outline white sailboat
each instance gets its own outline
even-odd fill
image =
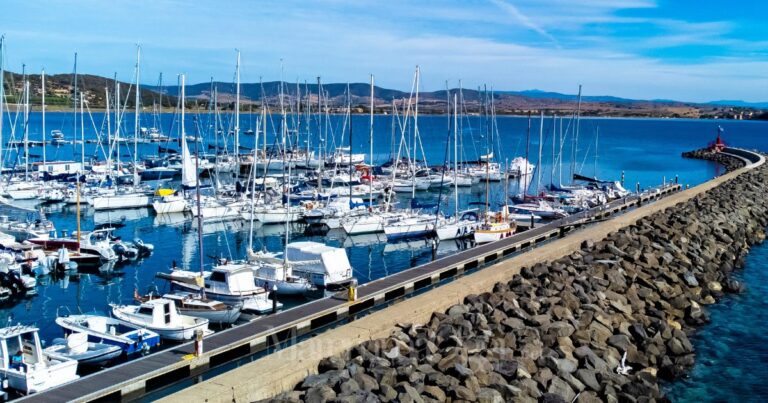
[[[476,213],[474,216],[475,220],[469,219],[470,214],[459,215],[458,187],[460,187],[458,163],[458,144],[459,140],[458,133],[458,120],[457,95],[454,93],[454,139],[453,143],[454,153],[454,168],[452,173],[454,174],[454,207],[455,213],[453,217],[445,218],[438,220],[435,230],[437,236],[440,241],[467,237],[472,235],[475,229],[478,225]],[[470,177],[466,177],[470,186],[472,181]]]

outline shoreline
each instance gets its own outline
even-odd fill
[[[598,120],[637,120],[652,121],[656,120],[667,121],[677,121],[746,122],[764,123],[768,122],[767,120],[755,119],[724,119],[687,117],[637,116],[630,115],[624,116],[586,115],[582,114],[579,119]],[[71,114],[74,112],[70,109],[60,109],[52,110],[47,106],[46,114]],[[186,107],[186,113],[193,114],[210,113],[208,109]],[[497,117],[527,118],[528,114],[516,114],[496,113]],[[240,116],[258,116],[262,113],[254,109],[253,111],[241,111]],[[427,116],[448,117],[444,112],[436,113],[420,112],[420,115]],[[175,114],[175,108],[165,108],[157,113],[160,114]],[[90,108],[89,113],[106,113],[106,108]],[[38,107],[30,107],[30,113],[40,114],[43,111]],[[352,112],[352,116],[370,116],[369,113],[361,112]],[[153,110],[145,110],[140,113],[143,115],[153,115]],[[225,115],[233,114],[233,110],[224,110],[219,113]],[[133,115],[133,109],[125,109],[124,115]],[[467,114],[466,117],[471,118],[478,118],[482,115],[476,114]],[[342,112],[336,113],[329,113],[330,116],[342,116],[346,114]],[[374,113],[374,116],[393,116],[390,114]],[[538,119],[539,115],[531,115],[534,120]],[[6,113],[12,113],[8,107],[6,104]],[[270,115],[275,115],[280,114],[274,110]],[[571,115],[558,115],[566,118]],[[545,118],[552,115],[545,113]],[[80,114],[79,109],[77,114]]]

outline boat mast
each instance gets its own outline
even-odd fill
[[[133,162],[133,181],[135,187],[138,183],[137,154],[138,150],[138,138],[140,121],[139,117],[140,109],[140,58],[141,46],[137,44],[136,73],[135,102],[134,103],[135,112],[134,126],[134,139]]]
[[[77,112],[77,105],[78,83],[77,62],[77,58],[78,54],[75,51],[74,55],[73,84],[73,128],[72,133],[74,138],[77,128],[77,118],[76,120]],[[73,154],[74,152],[74,140],[73,142]]]
[[[121,123],[120,106],[120,86],[117,80],[117,73],[115,73],[115,85],[116,89],[115,102],[115,124],[114,139],[116,151],[116,160],[117,176],[119,176],[121,171],[120,140],[120,127]]]
[[[552,149],[551,168],[550,183],[550,187],[554,186],[554,181],[556,162],[556,136],[557,130],[556,132],[557,122],[557,115],[553,113],[552,122]]]
[[[47,161],[46,156],[46,129],[45,108],[46,110],[45,101],[45,71],[46,70],[42,69],[41,76],[41,90],[42,122],[42,150],[43,168],[47,169],[45,166]],[[0,122],[0,131],[3,125]],[[0,120],[2,120],[2,115],[0,112]],[[0,106],[0,111],[2,110]],[[2,103],[1,99],[0,103]]]
[[[199,258],[199,268],[201,281],[204,273],[204,261],[203,240],[202,231],[203,233],[201,208],[200,185],[198,170],[199,170],[199,142],[195,140],[195,178],[197,213]],[[181,99],[180,128],[180,135],[182,139],[186,139],[185,126],[185,74],[180,74],[181,88]],[[201,298],[205,299],[205,289],[201,284],[200,289]]]
[[[543,150],[543,139],[544,117],[544,112],[542,109],[540,112],[540,119],[539,142],[539,152],[538,157],[537,178],[536,191],[538,195],[540,190],[541,182]]]
[[[112,168],[112,142],[110,133],[111,129],[110,114],[110,99],[109,94],[108,87],[105,86],[105,98],[106,110],[105,117],[106,115],[107,139],[108,143],[107,164],[107,168],[110,172]]]
[[[349,177],[348,181],[350,204],[352,199],[352,178],[353,174],[352,155],[352,151],[353,143],[352,136],[353,132],[352,127],[351,102],[351,95],[349,83],[347,83],[347,114],[349,125],[349,164]],[[343,154],[338,157],[343,161]]]
[[[459,214],[458,193],[458,118],[457,99],[457,95],[458,94],[454,93],[454,191],[455,213],[455,222],[458,223],[459,219],[458,212]]]
[[[24,140],[25,180],[28,180],[29,156],[28,138],[29,126],[29,102],[30,82],[27,80],[24,87]]]
[[[419,95],[419,91],[420,69],[418,65],[416,66],[415,89],[415,99],[414,122],[414,133],[412,146],[410,151],[411,151],[413,155],[412,160],[412,199],[416,198],[415,197],[416,169],[416,142],[418,134],[418,117]]]
[[[370,80],[370,146],[370,163],[368,175],[369,177],[369,207],[373,201],[373,146],[374,137],[373,139],[374,125],[374,77],[371,73]]]
[[[581,101],[582,85],[579,85],[578,95],[577,102],[576,119],[574,135],[572,137],[572,143],[571,174],[571,181],[573,181],[573,177],[576,172],[576,154],[578,142],[580,113]]]
[[[523,182],[524,190],[524,197],[528,192],[528,188],[527,184],[529,168],[529,155],[530,143],[531,121],[531,113],[529,110],[528,115],[528,119],[526,139],[526,148],[525,165],[525,169],[526,177]]]
[[[4,111],[5,96],[4,87],[4,79],[5,75],[4,66],[4,45],[5,39],[4,35],[0,35],[0,174],[2,174],[4,164],[2,150],[3,152],[3,133]]]
[[[594,178],[597,179],[598,175],[598,147],[599,129],[599,125],[596,129],[595,140],[595,150],[594,155],[595,153],[594,164]]]
[[[239,50],[235,50],[237,51],[236,78],[236,91],[235,114],[235,122],[234,133],[235,137],[234,142],[234,149],[235,164],[238,173],[239,171],[239,141],[240,119],[240,59],[241,55]]]
[[[85,168],[84,146],[85,142],[84,135],[84,119],[85,121],[84,104],[85,102],[81,93],[80,96],[80,114],[81,118],[80,121],[81,125],[80,129],[81,135],[81,169]]]

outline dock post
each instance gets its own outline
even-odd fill
[[[621,185],[624,186],[625,180],[625,171],[622,171],[621,174]]]
[[[675,175],[675,179],[674,183],[677,184],[678,184],[678,182],[679,178],[677,174]]]
[[[530,229],[534,229],[535,223],[535,217],[533,213],[534,212],[531,212],[530,219]]]
[[[350,282],[348,290],[348,302],[355,302],[357,299],[357,280],[353,278]]]
[[[272,290],[272,294],[273,303],[272,312],[275,313],[277,312],[277,285],[273,285]]]
[[[195,332],[195,356],[200,357],[203,353],[203,337],[204,333],[202,329],[197,329]]]

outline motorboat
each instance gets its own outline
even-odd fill
[[[157,333],[162,338],[174,341],[192,340],[198,330],[207,333],[211,333],[208,329],[209,320],[180,314],[174,301],[166,298],[158,298],[143,302],[139,305],[111,305],[113,317],[123,324],[145,328]]]
[[[128,356],[148,352],[160,343],[160,336],[155,332],[145,328],[119,321],[115,318],[92,314],[83,314],[57,317],[55,321],[64,331],[65,335],[69,335],[73,333],[87,333],[89,342],[109,344],[120,347],[122,353]]]
[[[239,305],[244,301],[256,297],[266,298],[268,292],[264,288],[256,286],[251,264],[244,262],[230,262],[226,261],[214,267],[211,271],[200,272],[177,269],[173,270],[169,273],[158,273],[157,277],[170,280],[172,289],[190,292],[199,294],[203,288],[207,297],[217,300],[229,305]]]
[[[56,230],[54,224],[41,215],[38,219],[26,221],[16,221],[12,220],[6,215],[0,215],[0,231],[14,237],[21,242],[31,238],[46,239],[50,236],[51,232]]]
[[[233,324],[240,316],[241,310],[241,306],[229,306],[219,301],[203,297],[198,294],[182,291],[163,294],[161,297],[151,294],[144,296],[135,295],[135,299],[139,302],[145,302],[153,299],[162,298],[174,301],[180,314],[207,319],[210,323],[217,324]]]
[[[315,289],[313,285],[306,279],[292,274],[292,266],[290,262],[286,262],[282,259],[274,258],[268,254],[264,254],[259,259],[252,259],[253,264],[252,268],[255,281],[257,285],[267,290],[272,290],[276,291],[278,295],[288,295],[292,296],[305,294]],[[253,257],[256,255],[250,254],[249,256]]]
[[[93,366],[103,366],[117,358],[123,353],[122,349],[118,346],[100,342],[89,342],[87,333],[72,333],[65,338],[58,338],[53,340],[52,344],[44,349],[44,352],[58,354],[77,361],[79,364]]]
[[[270,262],[264,258],[287,260],[294,275],[308,279],[315,286],[323,288],[337,288],[346,284],[353,278],[353,271],[345,249],[333,247],[321,243],[309,241],[301,241],[299,242],[292,242],[287,245],[284,256],[280,254],[264,254],[263,252],[249,253],[248,259],[252,262],[265,261]]]
[[[33,326],[17,325],[0,329],[0,348],[4,357],[0,362],[0,375],[9,388],[16,390],[24,394],[31,394],[55,387],[79,378],[77,374],[77,361],[66,356],[51,352],[45,352],[42,348],[38,333],[39,329]]]

